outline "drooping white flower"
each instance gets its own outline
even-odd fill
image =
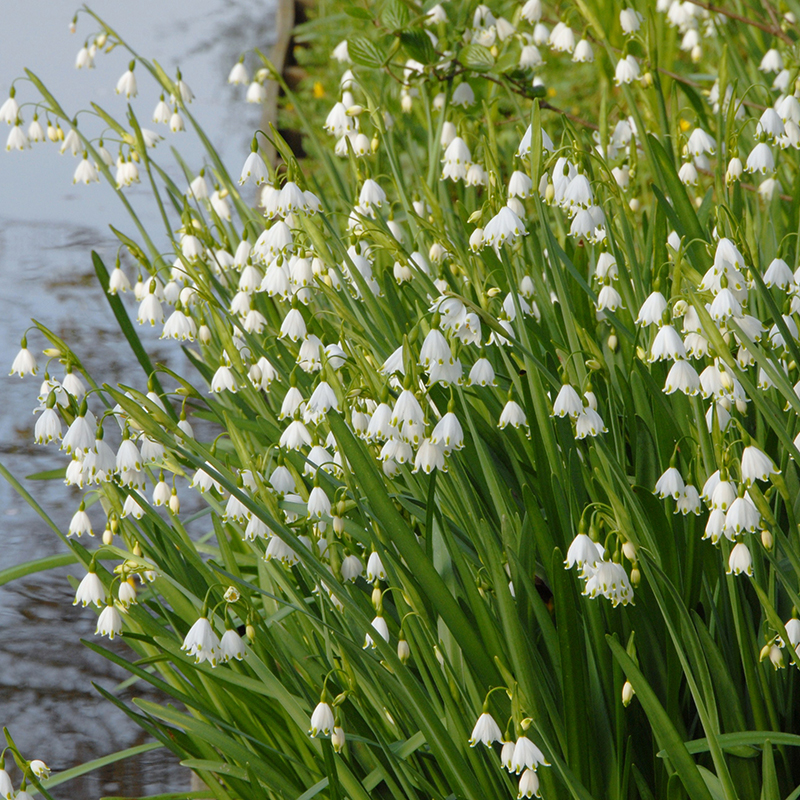
[[[124,94],[128,98],[135,97],[138,92],[136,79],[134,73],[135,62],[131,60],[128,70],[121,76],[116,85],[116,94]]]
[[[461,137],[457,136],[446,146],[443,158],[443,165],[442,179],[450,179],[454,181],[462,180],[466,177],[467,171],[472,162],[472,157],[469,149],[464,141]]]
[[[576,63],[592,63],[594,60],[594,53],[591,44],[587,39],[583,38],[576,45],[572,57],[572,61]]]
[[[651,346],[650,359],[652,361],[686,359],[686,352],[683,342],[674,327],[670,325],[662,325],[659,329]]]
[[[498,428],[503,429],[510,425],[515,428],[522,426],[528,427],[527,419],[524,411],[520,405],[509,397],[502,411],[498,424]]]
[[[526,235],[525,225],[516,213],[510,207],[505,206],[489,221],[483,231],[483,244],[497,248],[507,242],[512,245],[520,236]]]
[[[694,164],[690,161],[689,161],[682,164],[678,172],[678,177],[684,185],[691,186],[696,186],[698,179],[698,171]]]
[[[725,480],[718,480],[712,491],[710,499],[712,509],[719,509],[726,512],[730,506],[737,497],[737,493],[735,485],[731,481]]]
[[[269,181],[269,174],[263,159],[256,149],[249,154],[243,165],[239,181],[240,185],[252,180],[257,186]]]
[[[79,163],[74,173],[73,179],[73,183],[83,183],[87,185],[92,182],[99,182],[100,178],[97,169],[93,163],[85,156]]]
[[[240,59],[232,68],[228,76],[228,83],[235,85],[246,85],[249,81],[249,76],[246,67],[244,66],[243,59]]]
[[[576,431],[575,438],[581,440],[589,436],[595,437],[602,433],[607,432],[607,427],[596,409],[590,406],[584,406],[582,410],[575,421]]]
[[[700,389],[700,379],[697,372],[687,360],[683,359],[678,359],[674,363],[669,372],[666,379],[663,391],[667,394],[671,394],[678,391],[690,396],[696,395]]]
[[[568,549],[564,564],[567,569],[569,569],[576,565],[582,570],[584,566],[594,567],[596,563],[603,559],[603,548],[584,533],[578,533],[571,543]]]
[[[311,436],[306,427],[301,420],[295,419],[286,429],[281,435],[279,443],[282,448],[290,450],[299,450],[302,446],[307,446],[311,444]]]
[[[502,732],[493,717],[485,710],[477,720],[469,740],[470,747],[475,747],[479,742],[489,747],[495,742],[502,741]]]
[[[639,12],[631,8],[625,8],[620,11],[620,22],[623,33],[630,35],[638,31],[641,25],[643,18]]]
[[[93,449],[95,445],[95,438],[93,426],[93,416],[91,424],[87,417],[91,412],[87,412],[83,415],[80,414],[75,417],[63,439],[60,448],[68,453],[84,454]]]
[[[768,72],[779,73],[783,68],[783,59],[779,51],[771,47],[763,56],[758,69],[763,72]]]
[[[181,649],[195,658],[195,663],[201,663],[208,660],[212,667],[216,666],[220,655],[220,642],[207,617],[201,616],[192,626],[186,635]]]
[[[572,419],[577,419],[583,409],[583,404],[577,391],[568,383],[564,383],[559,391],[553,404],[553,415],[562,418],[567,415]]]
[[[648,297],[642,305],[636,319],[636,324],[647,326],[661,323],[663,314],[667,307],[667,302],[663,295],[660,291],[654,291]]]
[[[613,608],[620,604],[624,605],[633,602],[633,590],[624,568],[618,563],[611,561],[599,561],[595,569],[587,569],[586,572],[589,576],[582,594],[593,599],[600,595],[611,601]]]
[[[12,87],[10,95],[3,103],[0,107],[0,121],[6,122],[8,125],[14,125],[19,115],[19,104],[15,97],[15,89]]]
[[[699,127],[694,129],[687,142],[686,148],[689,154],[696,158],[705,154],[715,154],[716,142],[706,131]]]
[[[320,519],[330,517],[331,513],[331,502],[322,488],[316,485],[309,494],[307,505],[307,514],[310,519]]]
[[[629,84],[640,78],[640,70],[639,63],[635,56],[629,54],[618,62],[615,71],[615,81],[616,85]]]
[[[522,774],[520,778],[518,790],[518,800],[523,798],[542,797],[539,793],[539,779],[535,770],[531,769],[526,769]]]
[[[541,0],[526,0],[520,12],[522,18],[531,24],[535,24],[538,23],[542,16],[542,5]]]
[[[517,774],[526,769],[535,770],[540,766],[550,766],[541,750],[526,736],[520,736],[517,740],[511,762],[512,770]]]
[[[753,445],[749,445],[743,449],[741,460],[741,474],[743,483],[748,486],[758,480],[765,481],[769,480],[770,475],[780,473],[771,459],[762,451],[757,447]]]
[[[670,466],[661,476],[656,483],[655,487],[655,491],[662,500],[667,497],[671,497],[677,501],[683,492],[685,487],[683,479],[677,468]]]
[[[575,46],[575,38],[573,30],[563,22],[559,21],[553,28],[549,36],[548,42],[550,46],[554,51],[572,53]]]
[[[466,81],[462,81],[456,88],[453,93],[451,100],[453,106],[466,108],[474,104],[475,100],[475,94],[470,84]]]
[[[136,594],[136,590],[130,581],[124,580],[119,584],[118,597],[119,605],[126,610],[132,605],[137,603]]]
[[[432,444],[441,446],[445,455],[449,454],[453,450],[460,450],[463,446],[463,431],[457,417],[454,412],[450,411],[443,416],[436,425],[433,430],[430,439]]]
[[[377,551],[372,551],[368,560],[367,567],[367,580],[374,583],[380,580],[386,580],[387,576],[380,557]]]
[[[59,441],[62,437],[62,429],[61,420],[54,408],[45,408],[41,415],[36,422],[34,432],[34,441],[38,444],[46,444],[52,441]]]
[[[691,485],[686,485],[680,498],[678,499],[675,513],[680,513],[684,515],[691,513],[699,515],[701,511],[700,497],[696,488]]]
[[[759,142],[753,149],[748,156],[745,169],[749,173],[760,172],[763,176],[768,172],[774,172],[775,167],[773,151],[766,142]]]
[[[389,641],[390,636],[387,623],[382,615],[378,615],[372,621],[371,626],[378,635],[386,641]],[[370,647],[375,648],[375,643],[370,633],[368,632],[365,637],[364,649]]]
[[[351,553],[344,558],[341,565],[342,580],[353,582],[364,573],[364,567],[362,561],[355,555]]]
[[[444,446],[433,442],[430,438],[423,438],[415,457],[413,472],[417,472],[421,470],[426,474],[430,474],[435,468],[445,472]]]
[[[309,733],[312,737],[317,737],[321,734],[327,736],[331,734],[335,725],[334,715],[331,707],[327,702],[321,701],[316,707],[311,717]]]
[[[739,575],[743,573],[749,576],[753,574],[751,553],[746,544],[739,542],[731,550],[726,574],[730,574]]]
[[[770,139],[773,143],[777,143],[785,132],[784,123],[780,116],[774,108],[768,107],[762,114],[757,125],[756,130],[756,135],[763,135]]]
[[[725,516],[724,534],[731,540],[739,533],[756,531],[761,521],[761,515],[748,495],[743,495],[736,498],[730,506]]]
[[[256,104],[265,102],[267,95],[266,89],[262,83],[254,79],[249,85],[246,94],[246,102]]]
[[[246,650],[244,642],[242,638],[235,629],[230,628],[226,630],[221,639],[219,649],[221,662],[227,662],[233,659],[242,661],[246,654]]]
[[[491,386],[495,386],[495,373],[490,361],[484,357],[480,357],[474,364],[470,371],[468,379],[468,385]]]
[[[96,628],[95,635],[106,636],[112,640],[122,632],[122,618],[114,604],[112,603],[105,606],[98,618]]]
[[[106,600],[106,592],[101,580],[94,571],[88,571],[78,586],[73,604],[76,605],[80,603],[83,608],[92,603],[99,608],[102,607]]]
[[[391,426],[398,429],[405,425],[410,423],[418,425],[422,425],[424,418],[424,413],[420,404],[412,391],[405,389],[399,396],[395,404],[390,422]]]
[[[28,350],[26,341],[23,337],[21,348],[16,355],[13,361],[9,375],[18,375],[23,378],[26,374],[36,375],[37,370],[37,363],[34,355]]]

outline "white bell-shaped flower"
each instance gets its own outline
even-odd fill
[[[502,732],[493,717],[485,710],[477,720],[469,740],[470,747],[474,747],[480,743],[490,747],[493,743],[502,741]]]
[[[200,617],[191,627],[184,640],[181,649],[195,658],[195,663],[201,663],[208,660],[212,667],[217,665],[220,654],[220,642],[209,621],[206,617]]]

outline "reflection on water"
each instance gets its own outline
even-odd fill
[[[113,264],[117,249],[106,224],[132,230],[107,187],[72,187],[71,178],[75,163],[43,144],[38,151],[0,155],[0,370],[0,460],[19,478],[66,464],[54,449],[32,444],[38,378],[23,380],[4,376],[30,319],[35,317],[70,344],[89,372],[101,382],[125,382],[145,389],[143,373],[117,331],[115,320],[95,281],[89,252],[96,249],[107,264]],[[141,730],[93,689],[92,681],[110,691],[128,675],[81,645],[80,638],[93,638],[95,614],[73,607],[67,568],[28,577],[0,588],[0,724],[8,726],[24,754],[45,760],[54,772],[149,740]],[[269,0],[200,0],[168,4],[147,0],[126,7],[112,0],[92,4],[144,54],[153,55],[170,70],[179,62],[198,99],[192,108],[233,173],[239,170],[261,110],[243,105],[241,89],[232,93],[224,83],[229,69],[242,50],[271,44],[273,5]],[[66,34],[66,19],[52,19],[52,0],[30,0],[4,8],[4,28],[0,33],[0,94],[24,65],[34,65],[69,109],[85,105],[89,98],[123,109],[112,88],[125,63],[123,54],[104,55],[91,75],[68,72],[88,30],[79,26],[78,37]],[[52,790],[55,798],[94,798],[105,795],[136,796],[189,789],[189,773],[162,749],[109,766]],[[0,478],[0,569],[63,551],[63,547],[41,518]],[[82,495],[60,482],[24,481],[25,486],[64,530]],[[152,358],[180,369],[183,365],[178,346],[158,341],[157,331],[145,331],[144,340]],[[194,168],[202,163],[200,150],[186,134],[163,145],[177,144]],[[158,232],[160,224],[138,188],[133,198],[149,229]],[[140,683],[118,692],[121,699],[157,696]],[[144,86],[137,102],[144,118],[157,97]],[[190,511],[191,497],[183,492],[183,509]],[[42,339],[33,333],[30,338],[41,349]],[[125,643],[114,642],[114,648],[125,653]],[[61,378],[61,366],[56,364],[52,374]],[[162,144],[160,158],[169,156]]]

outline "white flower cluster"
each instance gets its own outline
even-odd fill
[[[516,741],[506,741],[496,721],[485,708],[474,726],[469,742],[472,748],[480,743],[488,747],[495,743],[502,743],[500,758],[501,766],[511,773],[520,776],[518,798],[539,796],[539,780],[536,769],[541,766],[550,766],[540,748],[524,734],[517,737]]]

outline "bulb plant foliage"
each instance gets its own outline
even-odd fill
[[[797,797],[800,536],[798,503],[800,126],[796,2],[714,7],[676,0],[418,5],[414,0],[325,5],[298,32],[311,75],[297,96],[261,53],[247,54],[229,73],[251,102],[263,102],[269,81],[281,82],[287,114],[302,126],[307,160],[298,160],[274,128],[255,138],[240,175],[232,179],[189,109],[193,93],[179,72],[171,77],[88,10],[80,19],[91,30],[75,66],[102,68],[102,52],[120,48],[132,59],[116,90],[129,99],[156,81],[154,125],[201,137],[207,157],[176,182],[162,160],[161,138],[122,104],[71,119],[32,71],[0,108],[11,150],[49,139],[77,159],[75,182],[106,181],[132,215],[115,269],[92,256],[100,285],[142,370],[117,387],[89,374],[69,345],[38,321],[27,333],[10,371],[27,379],[41,368],[27,337],[42,339],[46,358],[34,433],[85,497],[71,520],[49,521],[79,566],[74,603],[98,614],[97,635],[123,639],[128,656],[96,639],[86,645],[164,693],[162,703],[107,697],[199,775],[216,798],[547,798],[604,799]],[[137,321],[183,348],[194,370],[184,375],[152,362],[137,336]],[[164,228],[147,231],[127,201],[127,186],[147,182]],[[38,791],[69,777],[38,772],[8,743]],[[179,497],[194,491],[204,503],[188,532]],[[96,503],[107,521],[98,542],[87,510]],[[279,154],[278,168],[261,157],[264,138]]]

